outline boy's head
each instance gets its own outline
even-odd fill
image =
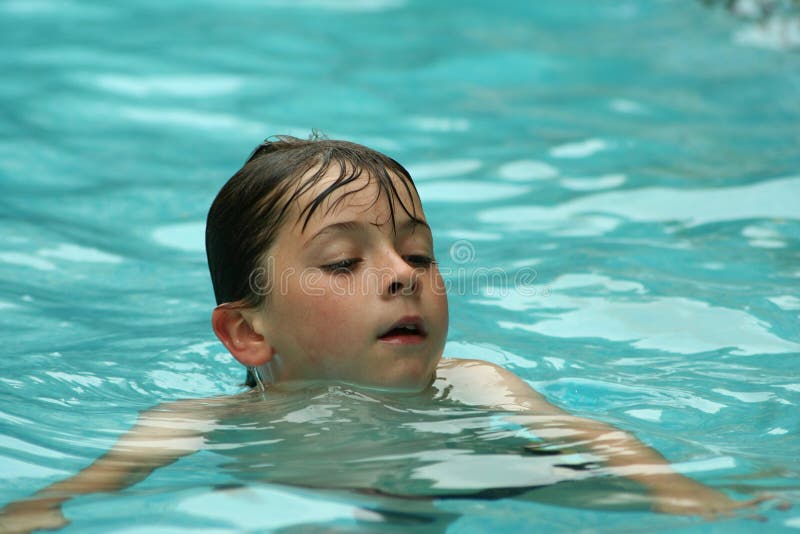
[[[376,151],[350,142],[282,137],[259,146],[242,168],[222,187],[209,212],[206,231],[207,255],[218,306],[213,315],[214,330],[235,358],[249,367],[269,366],[275,380],[329,379],[377,387],[416,389],[426,386],[441,355],[447,328],[447,306],[442,281],[433,259],[432,238],[410,175],[398,162]]]

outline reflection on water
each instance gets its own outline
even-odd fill
[[[586,447],[558,417],[474,408],[449,400],[445,391],[431,390],[422,395],[387,395],[345,387],[320,385],[293,391],[268,390],[266,397],[251,393],[229,403],[206,437],[206,449],[215,453],[215,468],[226,481],[207,493],[192,494],[180,500],[179,509],[192,515],[242,525],[274,528],[286,524],[297,524],[298,515],[311,522],[337,522],[385,527],[417,525],[439,532],[461,519],[461,514],[446,503],[457,501],[467,506],[510,499],[533,506],[556,505],[584,509],[640,511],[649,509],[650,499],[638,484],[609,476],[600,457],[580,451]],[[256,511],[274,498],[287,505],[265,516]]]
[[[531,416],[524,420],[517,414],[488,411],[459,405],[446,400],[433,400],[416,397],[377,397],[336,386],[323,389],[293,393],[278,399],[268,397],[257,404],[248,403],[244,413],[218,427],[208,438],[209,448],[232,458],[225,466],[238,478],[324,488],[353,488],[413,499],[421,496],[458,497],[502,495],[521,493],[524,489],[589,477],[591,457],[550,449],[530,448],[544,439],[535,433],[538,426],[545,437],[558,432],[559,422],[551,418]],[[566,450],[575,447],[568,442],[558,445]]]

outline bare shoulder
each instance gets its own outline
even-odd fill
[[[511,372],[498,365],[488,361],[478,359],[462,358],[442,358],[438,366],[438,370],[463,370],[468,369],[477,370],[480,372],[485,372],[494,371],[499,373],[512,374]]]
[[[213,428],[217,422],[225,419],[234,413],[246,409],[246,405],[255,399],[252,391],[248,391],[241,394],[203,398],[185,399],[161,403],[141,413],[137,421],[137,427],[155,427],[201,431],[207,431]]]
[[[464,404],[486,406],[518,411],[535,411],[539,413],[561,413],[561,410],[551,404],[523,380],[511,371],[490,362],[474,359],[447,358],[442,360],[437,369],[437,379],[440,387],[448,388],[448,397]]]
[[[454,385],[476,386],[477,385],[519,389],[521,391],[533,390],[525,382],[512,372],[498,365],[487,361],[474,359],[448,358],[442,359],[437,369],[437,376],[444,377]]]
[[[204,419],[215,417],[220,411],[224,411],[231,401],[226,397],[211,397],[205,398],[183,399],[161,403],[141,412],[140,419],[177,419],[181,418]]]
[[[168,461],[203,448],[205,442],[204,437],[217,428],[230,414],[246,409],[245,405],[256,396],[246,393],[236,395],[194,399],[186,399],[162,403],[140,413],[135,425],[121,437],[110,453],[111,457],[122,457],[134,463],[142,463],[144,458],[149,458],[148,462]]]

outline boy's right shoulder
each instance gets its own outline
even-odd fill
[[[232,413],[242,409],[252,402],[256,397],[252,389],[238,394],[200,398],[180,399],[161,403],[147,410],[141,414],[140,418],[151,419],[173,419],[212,420],[224,418]]]

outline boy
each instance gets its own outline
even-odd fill
[[[142,413],[136,426],[105,455],[78,474],[38,492],[32,499],[7,505],[0,525],[15,530],[58,527],[66,524],[59,505],[75,495],[120,489],[144,479],[151,471],[203,447],[205,434],[233,413],[240,413],[261,396],[266,399],[322,382],[393,393],[433,392],[437,399],[524,415],[531,421],[539,418],[534,433],[553,442],[578,442],[606,464],[609,473],[623,475],[649,488],[656,511],[714,516],[759,502],[736,503],[721,493],[674,472],[663,457],[628,434],[597,421],[571,416],[548,402],[514,374],[495,365],[477,360],[441,359],[448,327],[447,299],[434,256],[432,235],[411,177],[398,162],[366,147],[342,141],[282,137],[260,144],[243,167],[223,187],[209,210],[206,233],[207,254],[217,305],[211,317],[215,334],[235,358],[247,368],[251,391],[231,397],[170,403]]]

